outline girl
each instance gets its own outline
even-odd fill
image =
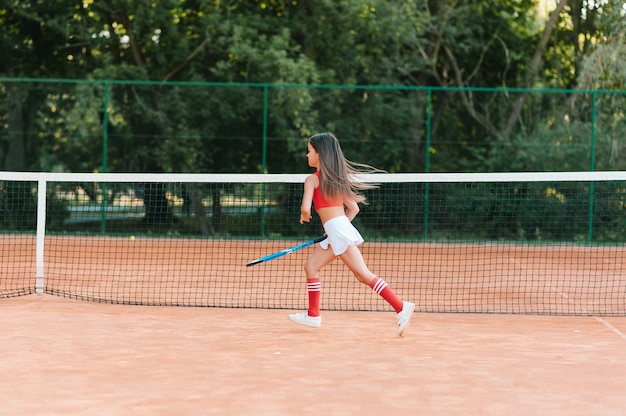
[[[313,327],[321,327],[320,304],[321,281],[319,275],[320,270],[338,256],[361,283],[368,285],[393,307],[397,315],[400,336],[404,335],[413,314],[415,305],[410,302],[403,301],[397,297],[385,281],[371,272],[368,268],[358,247],[364,241],[361,235],[351,222],[359,212],[358,203],[366,201],[364,197],[358,193],[359,190],[370,189],[375,186],[351,181],[353,175],[359,172],[356,168],[365,168],[373,172],[373,167],[349,162],[344,156],[338,141],[332,133],[320,133],[309,138],[307,158],[309,166],[317,170],[305,179],[301,208],[300,223],[309,222],[311,218],[312,203],[322,222],[327,238],[318,245],[304,266],[307,282],[309,306],[308,311],[289,315],[290,320],[300,324]]]

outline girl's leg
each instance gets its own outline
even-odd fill
[[[321,280],[319,276],[319,271],[325,266],[331,262],[336,258],[331,248],[325,250],[318,245],[317,245],[313,253],[304,265],[304,270],[307,278],[308,304],[308,316],[312,317],[316,317],[320,316]]]
[[[369,286],[374,290],[386,301],[392,306],[396,313],[402,312],[403,307],[403,301],[398,297],[384,280],[374,274],[368,269],[361,252],[357,246],[351,245],[340,257],[342,260],[360,282]]]

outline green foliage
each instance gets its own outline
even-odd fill
[[[624,84],[624,9],[616,3],[575,2],[563,12],[544,51],[536,49],[546,24],[533,0],[460,1],[450,2],[327,0],[308,2],[235,0],[227,2],[208,0],[141,2],[133,0],[87,0],[78,2],[60,0],[44,2],[11,1],[0,6],[0,43],[5,57],[0,64],[0,76],[71,78],[103,81],[52,84],[4,82],[0,87],[0,168],[11,170],[145,172],[260,172],[281,173],[309,171],[304,157],[307,136],[322,130],[338,134],[348,158],[394,172],[414,172],[429,171],[587,170],[593,161],[597,169],[624,169],[625,96],[617,92]],[[611,89],[602,93],[524,93],[499,90],[480,91],[481,87],[524,87],[537,52],[542,58],[534,86]],[[435,91],[429,99],[425,91],[404,90],[405,86],[454,87]],[[235,88],[209,83],[240,82]],[[395,90],[362,86],[397,86]],[[593,136],[595,155],[590,154]]]
[[[0,229],[14,231],[35,231],[37,220],[37,204],[36,185],[28,182],[7,182],[0,184]],[[47,196],[46,211],[46,225],[49,230],[61,229],[70,215],[67,201],[58,198],[53,191]]]
[[[393,172],[414,172],[429,171],[550,171],[626,169],[623,134],[626,125],[624,3],[573,1],[564,9],[543,50],[537,48],[546,25],[534,0],[453,1],[343,1],[167,0],[146,2],[133,0],[13,1],[0,4],[0,76],[10,77],[70,78],[102,82],[50,83],[0,82],[0,168],[9,170],[145,172],[182,172],[283,173],[306,172],[306,138],[319,131],[334,131],[340,139],[347,158]],[[430,232],[451,238],[458,234],[475,234],[492,239],[587,239],[585,228],[563,233],[566,223],[585,224],[591,203],[588,192],[518,184],[504,186],[468,199],[464,189],[421,188],[418,192],[372,193],[358,220],[366,235],[388,237],[370,221],[381,213],[410,219],[396,235],[421,236],[426,218],[432,223]],[[6,184],[0,202],[0,224],[4,229],[31,230],[34,226],[36,202],[30,185]],[[595,194],[597,241],[619,241],[625,230],[623,191],[609,188]],[[211,200],[216,210],[211,222],[212,232],[233,235],[256,234],[261,213],[234,215],[219,211],[223,188],[202,187],[199,197]],[[296,210],[301,187],[289,187],[285,192],[290,204],[283,213],[268,213],[265,233],[302,233],[287,213]],[[199,221],[187,218],[142,229],[154,233],[202,233]],[[548,92],[480,91],[481,87],[521,87],[530,80],[535,87],[579,88],[581,92]],[[64,201],[50,197],[49,227],[59,229],[69,215]],[[405,86],[451,87],[432,92],[404,90]],[[539,220],[547,215],[553,223],[538,227]],[[210,83],[239,82],[235,88]],[[538,74],[531,72],[538,53]],[[136,224],[123,224],[120,233]],[[363,86],[396,86],[387,89]]]
[[[103,85],[93,84],[66,84],[62,85],[51,85],[46,88],[46,98],[39,112],[37,120],[38,140],[42,150],[38,168],[44,171],[57,172],[69,171],[80,172],[89,172],[98,171],[102,165],[101,153],[97,149],[102,148],[103,122],[102,106],[103,98]]]
[[[70,219],[70,213],[68,209],[69,204],[67,200],[59,198],[54,193],[48,196],[46,206],[46,228],[51,231],[64,229],[66,220]]]
[[[33,193],[33,184],[26,182],[7,182],[0,184],[0,225],[4,230],[33,231],[35,230],[37,218],[36,203],[35,197]]]

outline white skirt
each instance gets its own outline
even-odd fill
[[[350,221],[347,216],[338,216],[327,221],[323,226],[327,236],[328,237],[319,244],[324,249],[328,249],[329,244],[331,246],[334,254],[338,256],[344,253],[350,245],[360,245],[365,241],[359,232]]]

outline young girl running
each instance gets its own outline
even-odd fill
[[[413,303],[404,301],[397,297],[387,283],[368,269],[361,252],[357,246],[364,242],[361,235],[351,222],[359,212],[358,203],[366,201],[357,191],[373,188],[375,186],[352,181],[353,175],[359,172],[357,168],[374,169],[367,165],[357,164],[346,160],[338,141],[332,133],[320,133],[309,138],[307,158],[309,166],[317,170],[305,179],[301,208],[300,223],[309,222],[311,218],[312,203],[322,222],[327,238],[316,247],[304,266],[307,282],[309,307],[307,312],[290,314],[289,318],[296,323],[313,327],[321,327],[320,304],[321,281],[319,274],[321,269],[339,257],[360,282],[369,286],[391,305],[397,314],[399,335],[403,336],[410,322],[415,307]]]

